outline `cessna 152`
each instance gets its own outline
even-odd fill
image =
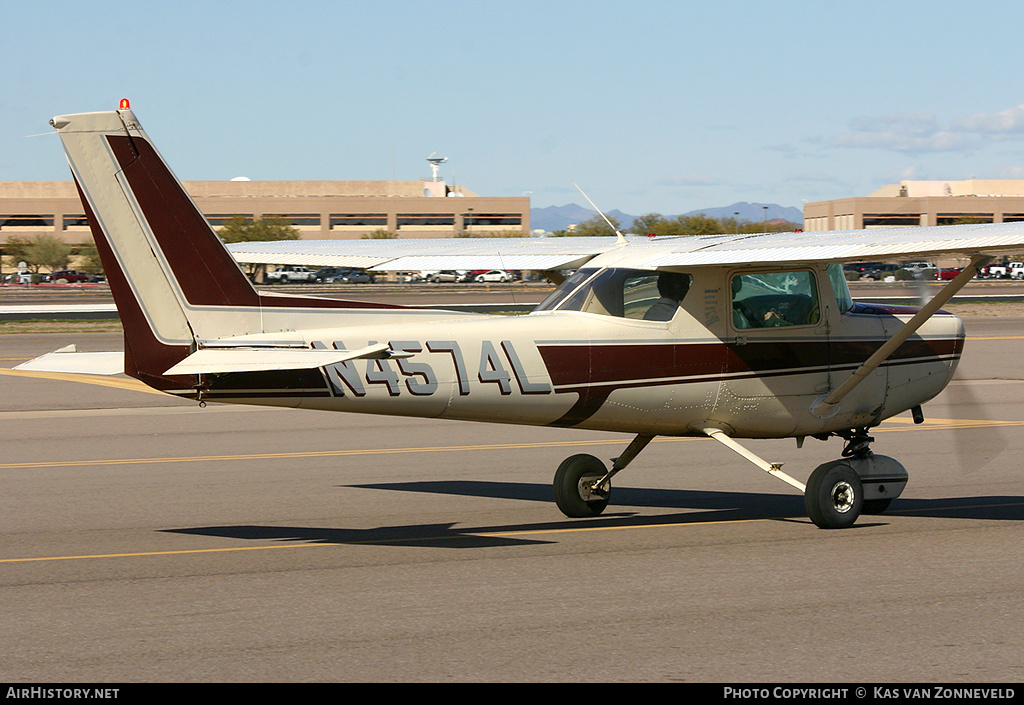
[[[964,345],[964,323],[939,309],[992,255],[1024,246],[1024,223],[680,238],[455,239],[423,241],[300,242],[302,249],[323,248],[336,254],[330,264],[385,270],[520,269],[546,271],[560,286],[529,315],[505,317],[257,292],[155,149],[130,109],[59,116],[50,122],[60,135],[123,323],[126,349],[114,358],[58,350],[20,368],[125,373],[167,393],[196,400],[605,430],[628,433],[634,438],[610,467],[591,455],[573,455],[558,467],[554,480],[555,503],[569,517],[599,515],[610,500],[611,482],[655,436],[709,436],[804,493],[807,513],[820,528],[849,527],[862,512],[881,512],[901,493],[909,476],[897,460],[871,452],[869,430],[891,416],[910,410],[921,421],[921,405],[936,396],[951,379]],[[971,263],[923,308],[865,305],[852,301],[840,264],[845,261],[956,253]],[[796,438],[799,446],[805,437],[846,439],[841,458],[816,468],[805,485],[740,445],[736,439]],[[279,265],[292,261],[278,250],[269,256]]]

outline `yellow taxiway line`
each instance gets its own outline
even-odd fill
[[[565,440],[511,443],[472,444],[468,445],[346,449],[213,455],[121,458],[10,462],[0,464],[0,469],[22,469],[183,463],[262,460],[275,459],[299,459],[325,457],[428,453],[441,453],[581,446],[622,445],[622,438],[606,439]],[[919,430],[947,430],[953,428],[998,427],[1024,425],[1024,421],[1003,421],[960,419],[926,419],[923,424],[915,425],[911,418],[895,417],[885,421],[881,427],[872,428],[872,433],[901,432],[915,428]],[[698,442],[709,440],[703,437],[673,437],[664,436],[653,439],[654,443]]]

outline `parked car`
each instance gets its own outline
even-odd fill
[[[884,280],[886,276],[893,276],[896,270],[900,269],[899,265],[884,263],[880,263],[861,272],[862,277],[878,281]]]
[[[467,272],[454,270],[441,270],[432,274],[429,279],[432,283],[451,282],[462,282],[466,281]]]
[[[902,268],[915,273],[916,274],[924,271],[928,269],[937,269],[936,265],[932,262],[924,261],[917,261],[913,262],[907,262],[902,265]]]
[[[92,278],[88,274],[74,270],[58,270],[48,274],[44,274],[41,279],[45,282],[55,282],[62,280],[71,283],[88,282]]]
[[[315,282],[315,272],[305,267],[289,265],[276,268],[276,269],[266,275],[265,280],[271,283],[275,282],[283,284],[294,282],[306,282],[310,283]]]
[[[509,272],[502,270],[490,270],[476,276],[475,281],[480,282],[508,282],[512,280],[512,276]]]
[[[331,281],[336,275],[343,271],[341,268],[335,267],[327,267],[316,270],[314,274],[314,279],[315,283],[323,283]]]
[[[861,276],[863,276],[865,272],[885,264],[881,262],[860,262],[858,263],[852,263],[844,264],[843,267],[844,271],[852,271],[856,272]]]
[[[953,280],[962,270],[962,268],[945,268],[937,270],[934,276],[935,280]]]
[[[926,276],[930,272],[935,271],[937,268],[934,262],[924,261],[903,262],[902,268],[910,272],[916,279],[920,279]]]
[[[1005,278],[1024,279],[1024,262],[1018,262],[1005,261],[993,263],[980,269],[979,276],[983,278]]]
[[[333,283],[371,283],[375,281],[375,276],[363,270],[348,270],[334,276]]]
[[[30,270],[24,269],[19,269],[17,272],[5,275],[4,282],[14,284],[32,284],[32,274]]]

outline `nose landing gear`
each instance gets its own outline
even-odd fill
[[[867,428],[836,434],[846,439],[847,443],[842,453],[843,458],[820,465],[809,477],[805,494],[805,505],[808,515],[817,526],[824,529],[845,528],[853,524],[860,514],[879,514],[885,511],[891,502],[902,493],[908,479],[908,473],[902,465],[890,457],[874,454],[870,449],[870,444],[874,439],[867,434]]]

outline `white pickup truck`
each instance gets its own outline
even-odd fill
[[[265,281],[269,283],[279,283],[284,284],[292,282],[303,282],[310,283],[315,282],[315,272],[302,266],[282,266],[266,274]]]
[[[984,268],[984,274],[985,278],[1003,278],[1024,279],[1024,262],[1004,262],[992,264]]]

